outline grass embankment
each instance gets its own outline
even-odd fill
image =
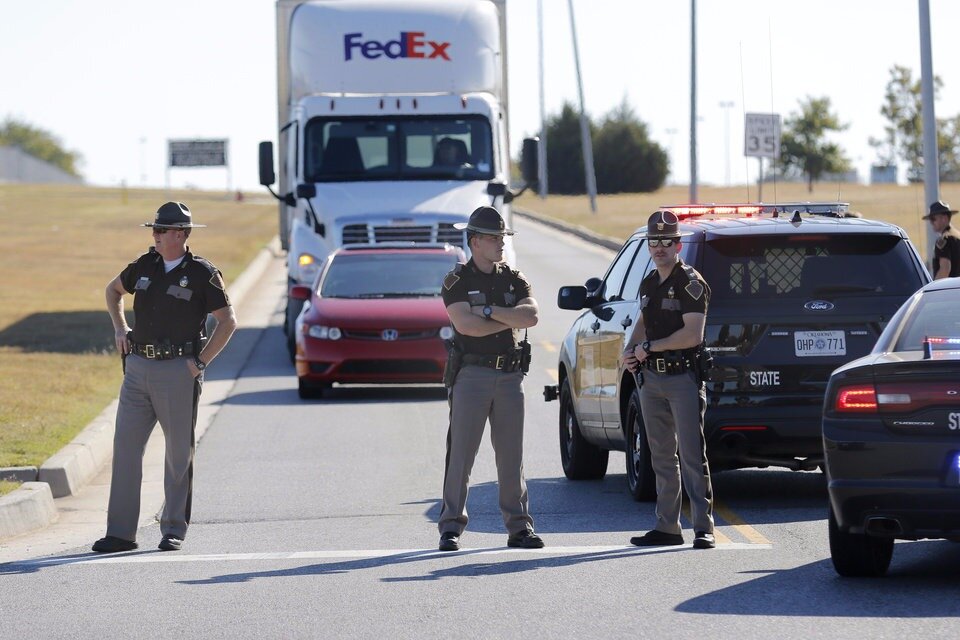
[[[189,243],[193,251],[217,264],[229,285],[276,232],[276,205],[272,200],[238,203],[220,193],[189,191],[127,190],[70,186],[24,185],[0,185],[0,382],[0,467],[39,465],[68,442],[117,395],[121,378],[120,363],[114,348],[112,326],[105,309],[104,287],[123,267],[153,243],[149,230],[138,225],[152,221],[157,207],[169,198],[183,201],[192,209],[196,222],[209,228],[194,230]],[[0,483],[0,495],[17,486],[10,483]],[[127,296],[125,307],[131,313],[133,299]]]
[[[851,209],[860,213],[863,217],[890,222],[904,228],[922,255],[926,255],[926,236],[928,223],[921,218],[927,211],[922,184],[904,186],[896,185],[844,185],[839,190],[835,183],[819,183],[810,194],[803,183],[779,183],[776,188],[776,198],[772,183],[763,185],[763,201],[768,202],[811,201],[842,201],[851,203]],[[592,215],[587,196],[550,196],[543,201],[529,192],[516,201],[517,207],[588,228],[598,233],[623,240],[637,228],[644,225],[650,214],[662,205],[685,203],[689,201],[688,186],[669,186],[650,194],[624,194],[599,196],[597,200],[598,212]],[[758,200],[756,184],[748,187],[702,187],[698,189],[698,200],[703,203],[746,202]],[[943,184],[941,190],[943,199],[955,206],[960,204],[960,184]]]

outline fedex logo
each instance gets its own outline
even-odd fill
[[[450,60],[447,50],[450,45],[449,41],[440,43],[424,39],[425,32],[401,32],[398,39],[385,42],[374,40],[363,41],[363,33],[349,33],[344,35],[344,46],[345,60],[350,61],[354,56],[357,49],[366,59],[376,59],[384,55],[390,59],[403,58],[423,58],[428,59],[441,58],[445,60]]]

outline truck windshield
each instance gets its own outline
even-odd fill
[[[381,117],[315,118],[309,121],[305,129],[304,176],[310,182],[397,180],[488,180],[494,177],[492,140],[489,122],[483,117],[410,116],[406,117]]]

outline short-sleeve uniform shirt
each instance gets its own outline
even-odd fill
[[[656,340],[669,336],[684,326],[682,316],[686,313],[706,313],[711,293],[709,286],[696,270],[679,260],[669,275],[661,284],[658,272],[655,268],[642,281],[640,289],[640,303],[647,339]]]
[[[178,265],[166,274],[162,256],[151,247],[150,251],[129,264],[120,274],[120,282],[126,291],[134,295],[134,322],[132,338],[134,342],[150,344],[168,340],[174,345],[196,340],[203,335],[207,314],[230,305],[220,271],[210,262],[188,251]]]
[[[459,264],[444,278],[442,295],[445,306],[460,302],[468,302],[471,307],[490,305],[505,307],[513,307],[521,300],[531,297],[531,285],[523,274],[502,263],[496,264],[492,273],[488,274],[478,270],[472,259],[465,264]],[[465,353],[484,355],[496,355],[506,353],[518,345],[513,329],[506,329],[490,336],[480,337],[466,336],[455,331],[455,343]]]
[[[949,274],[950,277],[960,276],[960,232],[952,226],[948,226],[937,240],[935,246],[933,264],[933,274],[935,275],[939,268],[939,262],[940,258],[945,258],[951,261],[951,266]]]

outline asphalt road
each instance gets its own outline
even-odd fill
[[[340,387],[322,401],[299,401],[293,370],[285,354],[281,330],[283,277],[279,260],[249,296],[273,309],[270,326],[261,330],[240,378],[199,445],[196,465],[194,519],[182,553],[156,553],[157,525],[140,530],[141,551],[106,557],[89,553],[87,545],[52,556],[1,565],[0,638],[150,638],[174,635],[195,638],[844,638],[955,638],[959,591],[960,545],[943,542],[898,543],[889,576],[879,580],[843,580],[833,572],[826,543],[826,490],[821,474],[766,470],[727,472],[715,475],[719,547],[709,552],[683,547],[641,550],[628,545],[629,536],[654,526],[653,505],[633,502],[626,494],[623,455],[613,453],[605,480],[573,483],[564,478],[559,461],[556,402],[543,403],[541,389],[555,379],[557,348],[575,314],[555,308],[556,287],[601,275],[613,254],[522,220],[516,240],[520,266],[531,280],[542,309],[540,325],[531,333],[535,361],[527,381],[525,468],[536,526],[548,545],[540,551],[509,550],[497,504],[492,451],[486,439],[474,469],[464,550],[452,555],[435,552],[447,414],[445,395],[441,387]]]

